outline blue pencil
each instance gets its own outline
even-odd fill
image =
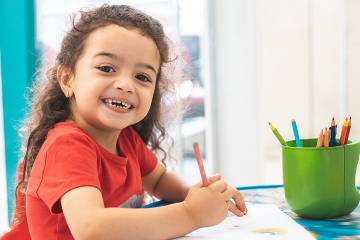
[[[330,130],[330,137],[329,146],[331,147],[336,146],[336,136],[337,126],[335,122],[334,117],[332,118],[331,127],[329,128]]]
[[[300,141],[299,135],[297,127],[296,122],[293,118],[292,121],[292,126],[293,130],[296,143],[296,147],[302,147]]]

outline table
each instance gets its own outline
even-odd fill
[[[337,239],[360,239],[360,205],[349,215],[332,219],[322,220],[317,220],[305,219],[300,217],[289,209],[285,199],[284,190],[282,185],[268,185],[266,186],[258,186],[242,187],[238,188],[244,195],[246,203],[251,204],[269,203],[277,205],[280,209],[313,234],[318,240]],[[166,204],[164,201],[159,201],[148,205],[145,207],[154,207]]]

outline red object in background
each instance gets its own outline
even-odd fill
[[[31,237],[29,232],[28,225],[26,217],[25,194],[26,193],[22,192],[20,187],[16,187],[16,196],[14,212],[12,221],[10,227],[10,231],[5,233],[4,235],[0,236],[0,240],[31,240]],[[17,173],[17,180],[19,183],[22,177],[23,173],[24,162],[22,161],[18,164]]]

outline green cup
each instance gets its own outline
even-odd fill
[[[317,139],[305,139],[301,141],[303,147],[299,148],[295,146],[295,141],[288,141],[286,146],[282,146],[283,175],[285,194],[286,199],[291,209],[300,216],[307,218],[321,219],[330,218],[346,215],[352,212],[357,206],[360,199],[360,195],[356,188],[355,183],[356,170],[360,151],[360,142],[349,141],[347,145],[325,148],[315,148]]]

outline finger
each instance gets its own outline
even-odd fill
[[[240,216],[244,216],[244,213],[235,205],[233,201],[229,200],[228,199],[229,206],[228,208],[230,212],[231,212],[236,215],[242,217]]]
[[[209,177],[208,180],[209,184],[210,184],[217,181],[221,179],[221,175],[217,174],[216,175]]]
[[[247,208],[246,208],[244,200],[242,194],[234,188],[233,187],[229,187],[223,194],[226,200],[233,199],[236,206],[239,210],[246,214],[247,212]]]
[[[208,178],[209,184],[209,185],[221,179],[221,176],[217,174],[217,175],[212,176]],[[200,188],[204,186],[203,182],[201,182],[203,181],[199,182],[192,186],[192,188]]]
[[[236,206],[245,214],[247,213],[247,210],[243,195],[242,194],[241,192],[240,192],[235,189],[235,192],[236,190],[234,197],[233,195],[233,199],[234,201]]]
[[[201,188],[203,186],[203,182],[201,182],[203,181],[199,182],[193,185],[191,188]]]
[[[219,180],[209,185],[209,187],[217,192],[218,192],[222,193],[227,190],[228,185],[227,184],[224,180]]]

